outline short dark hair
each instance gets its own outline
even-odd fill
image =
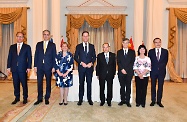
[[[153,42],[155,42],[155,40],[159,39],[161,43],[161,39],[157,37],[158,38],[154,38]]]
[[[82,33],[82,37],[84,33],[88,33],[89,36],[89,32],[87,31],[83,31]]]
[[[124,41],[128,40],[129,42],[129,39],[127,38],[123,38],[122,41]]]
[[[145,46],[146,45],[141,45],[138,47],[138,52],[137,50],[138,54],[138,57],[140,55],[140,51],[139,50],[142,48],[146,49],[145,50],[145,51],[144,55],[147,56],[147,50]]]
[[[44,32],[48,32],[50,35],[50,31],[48,30],[43,30],[43,34]]]
[[[22,32],[18,32],[17,31],[16,36],[21,33],[23,36],[24,38],[24,33]]]
[[[103,47],[106,43],[107,44],[109,48],[110,46],[110,44],[106,42],[104,44],[103,42]]]

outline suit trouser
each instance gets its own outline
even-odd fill
[[[156,86],[157,80],[158,78],[158,82],[157,97],[157,102],[161,102],[163,92],[163,88],[165,75],[164,76],[154,75],[155,76],[151,76],[151,99],[154,103],[156,100]]]
[[[136,103],[138,104],[145,105],[146,101],[147,90],[148,82],[148,78],[150,77],[145,77],[142,79],[141,79],[137,76],[135,76],[136,90]]]
[[[51,91],[51,80],[52,74],[51,70],[46,71],[44,70],[37,70],[37,82],[38,96],[38,100],[42,100],[43,98],[43,78],[45,74],[46,82],[46,91],[45,98],[47,101],[50,97]]]
[[[21,83],[23,90],[23,99],[27,99],[28,97],[28,90],[27,79],[27,75],[26,71],[24,72],[12,72],[13,79],[14,93],[15,96],[18,101],[20,98],[20,83]]]
[[[105,88],[105,82],[107,82],[107,102],[111,102],[113,95],[113,78],[109,78],[107,75],[106,79],[101,79],[99,78],[100,92],[100,98],[101,102],[105,102],[105,92],[104,94]]]
[[[129,103],[130,101],[131,88],[131,84],[132,76],[124,75],[118,75],[119,80],[120,84],[120,89],[121,101]]]
[[[84,92],[84,86],[85,78],[86,76],[87,88],[87,98],[88,100],[92,100],[91,95],[91,91],[92,89],[91,88],[93,72],[90,72],[86,71],[84,72],[79,72],[79,100],[82,101],[83,100]]]

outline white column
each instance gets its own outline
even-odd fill
[[[35,49],[37,42],[41,41],[42,39],[42,33],[43,27],[42,29],[43,23],[43,11],[41,5],[42,7],[42,0],[33,0],[32,3],[30,1],[29,5],[31,5],[29,10],[28,10],[30,14],[28,14],[28,40],[32,50],[32,62],[33,60],[32,64],[34,67],[34,59]],[[37,78],[35,72],[34,74],[34,70],[32,70],[30,74],[30,79],[35,79]],[[33,17],[30,17],[31,16]]]
[[[163,35],[164,24],[168,24],[169,23],[164,23],[164,18],[163,14],[166,9],[166,8],[163,7],[163,1],[161,0],[147,0],[147,11],[146,16],[147,20],[145,21],[147,21],[146,30],[146,41],[148,49],[154,48],[153,47],[153,39],[157,37],[161,38],[161,40],[164,36],[168,36],[167,35]],[[166,28],[165,30],[167,30]]]
[[[141,45],[143,40],[143,25],[144,9],[144,0],[135,0],[134,3],[134,37],[131,38],[133,38],[134,46],[135,50],[137,51],[139,45]]]
[[[43,20],[42,26],[43,30],[47,30],[45,29],[49,30],[49,19],[50,15],[49,17],[50,13],[49,15],[50,8],[48,6],[49,2],[48,4],[48,0],[42,0],[42,13],[43,11],[42,16],[42,22]]]
[[[60,28],[61,27],[60,24],[60,19],[61,21],[60,16],[60,0],[54,0],[52,1],[51,2],[51,33],[53,36],[54,43],[56,44],[57,51],[60,51],[60,45],[61,41]]]

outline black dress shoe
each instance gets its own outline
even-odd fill
[[[63,101],[62,103],[59,103],[59,105],[63,105]]]
[[[136,104],[136,107],[139,107],[140,105],[141,104]]]
[[[68,105],[68,103],[64,103],[64,105]]]
[[[23,102],[23,104],[26,104],[28,102],[27,99],[24,99]]]
[[[93,101],[92,100],[88,100],[89,105],[93,105]]]
[[[102,106],[106,103],[104,102],[102,102],[101,101],[100,106]]]
[[[108,106],[111,107],[111,102],[107,102]]]
[[[126,103],[127,107],[131,107],[131,104],[130,103]]]
[[[40,103],[44,101],[42,100],[37,100],[34,104],[34,105],[38,105]]]
[[[15,99],[11,104],[15,104],[20,101],[19,99]]]
[[[45,100],[45,104],[48,105],[49,104],[49,100]]]
[[[77,104],[78,106],[82,105],[82,102],[84,101],[80,100],[79,100]]]
[[[154,106],[155,104],[156,103],[152,101],[150,105],[150,106]]]
[[[144,108],[145,108],[145,105],[144,104],[140,105]]]
[[[159,107],[164,107],[162,103],[161,102],[157,102],[157,105],[159,105]]]
[[[121,106],[126,103],[123,101],[122,101],[117,104],[120,106]]]

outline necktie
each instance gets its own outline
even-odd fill
[[[46,41],[44,41],[44,55],[46,51]]]
[[[106,53],[105,60],[106,58],[106,62],[108,65],[109,59],[109,58]]]
[[[126,59],[127,54],[126,53],[126,49],[124,55]]]
[[[17,51],[18,56],[20,52],[20,44],[18,44]]]
[[[85,54],[87,54],[87,44],[85,44]]]
[[[160,57],[159,49],[157,49],[157,59],[159,62],[159,55]]]

